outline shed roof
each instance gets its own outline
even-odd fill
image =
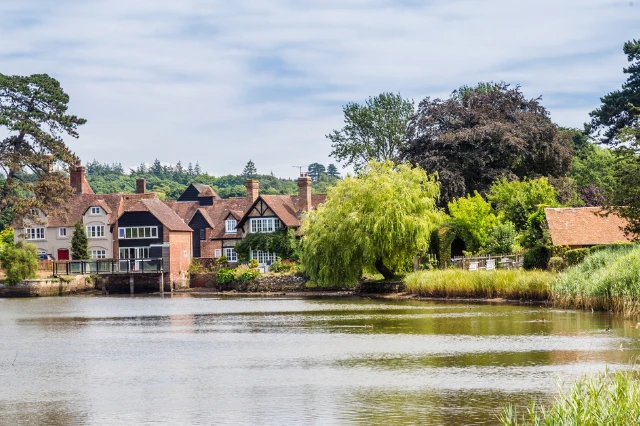
[[[585,207],[581,208],[545,208],[545,213],[553,245],[558,246],[586,246],[608,244],[631,241],[634,237],[625,235],[623,229],[627,224],[626,220],[613,213],[608,214],[600,207]]]

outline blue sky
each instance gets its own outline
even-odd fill
[[[418,102],[426,96],[444,97],[457,87],[484,81],[504,81],[520,85],[528,97],[541,96],[553,119],[559,125],[581,127],[604,94],[619,87],[625,79],[622,69],[627,63],[621,47],[629,39],[640,38],[640,3],[602,0],[484,0],[308,0],[238,1],[172,0],[55,0],[0,1],[0,73],[7,74],[47,73],[57,78],[70,96],[70,112],[88,119],[79,139],[66,141],[84,161],[121,162],[126,168],[156,158],[165,163],[198,161],[203,169],[214,175],[239,173],[250,158],[261,172],[292,178],[298,173],[293,165],[336,162],[327,156],[332,148],[324,135],[342,126],[342,104],[360,101],[384,91],[398,92]]]

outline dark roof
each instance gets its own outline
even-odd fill
[[[230,198],[226,199],[216,199],[213,205],[209,206],[200,206],[198,202],[187,202],[165,201],[163,202],[187,223],[190,223],[196,213],[200,213],[214,231],[213,238],[223,238],[227,239],[242,238],[242,233],[239,231],[229,234],[225,233],[225,219],[231,214],[237,219],[241,217],[247,204],[247,198]]]
[[[605,212],[599,207],[586,207],[582,208],[545,208],[545,213],[553,245],[558,246],[586,246],[608,244],[631,241],[634,237],[624,235],[623,228],[627,225],[627,221],[612,213],[607,216],[602,216]]]
[[[128,212],[142,212],[144,211],[149,212],[171,231],[183,231],[192,232],[192,230],[179,215],[162,201],[158,199],[141,199],[125,211]]]

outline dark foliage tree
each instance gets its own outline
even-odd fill
[[[338,179],[340,178],[340,174],[337,168],[334,164],[329,164],[327,170],[327,174],[330,178],[331,177]]]
[[[9,135],[0,142],[0,170],[4,177],[0,187],[0,214],[8,210],[14,212],[18,227],[23,219],[30,218],[29,209],[35,207],[42,209],[53,215],[63,213],[65,202],[73,194],[65,173],[54,171],[54,164],[67,168],[75,164],[77,158],[64,143],[63,136],[78,137],[77,128],[87,120],[66,113],[69,97],[64,91],[57,80],[45,74],[37,74],[29,76],[9,76],[0,74],[0,128]]]
[[[319,182],[322,172],[323,174],[326,170],[325,166],[321,164],[317,163],[313,163],[308,166],[308,173],[311,178],[313,182]]]
[[[194,167],[194,172],[195,176],[200,176],[198,175],[202,174],[201,168],[198,161],[197,163],[196,161],[195,169]]]
[[[191,162],[189,162],[187,169],[187,175],[190,177],[195,177],[194,169]]]
[[[601,98],[602,105],[591,113],[592,121],[585,126],[591,134],[600,137],[601,142],[612,144],[618,144],[617,136],[619,131],[626,127],[637,125],[639,118],[633,111],[634,106],[640,108],[640,40],[633,40],[625,43],[623,49],[630,63],[629,67],[623,69],[624,73],[628,75],[627,81],[623,84],[621,89],[612,92]]]
[[[396,163],[400,161],[402,149],[406,141],[406,131],[407,123],[414,113],[414,105],[412,100],[404,99],[399,94],[389,93],[383,93],[375,97],[371,97],[363,104],[349,103],[343,107],[345,126],[339,130],[335,130],[326,136],[332,143],[333,150],[330,155],[338,161],[347,165],[352,165],[356,171],[367,165],[370,160],[383,161],[390,160]]]
[[[245,167],[244,168],[242,174],[244,177],[248,179],[253,178],[257,175],[257,170],[252,160],[249,160]]]
[[[445,100],[426,98],[419,104],[418,111],[409,123],[407,144],[404,151],[406,159],[430,172],[437,172],[441,183],[441,205],[445,205],[451,200],[477,190],[484,195],[493,181],[501,177],[510,179],[543,176],[562,177],[570,170],[573,152],[570,133],[560,130],[550,119],[546,110],[537,99],[526,99],[518,87],[512,87],[504,83],[480,84],[476,89],[465,87],[452,93],[451,97]]]
[[[74,226],[74,233],[72,237],[71,244],[71,256],[73,260],[80,260],[89,259],[88,240],[83,224],[78,221]]]

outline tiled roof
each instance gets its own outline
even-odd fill
[[[159,199],[141,199],[125,211],[130,212],[135,212],[148,211],[155,217],[165,226],[171,231],[184,231],[191,232],[192,230],[177,213]]]
[[[242,233],[239,231],[229,234],[225,233],[225,219],[231,214],[238,219],[241,217],[247,204],[247,198],[230,198],[226,199],[215,199],[213,206],[200,206],[198,202],[187,202],[165,201],[163,202],[172,209],[179,216],[184,219],[185,223],[190,223],[196,213],[199,212],[213,230],[213,237],[230,239],[237,238],[242,238]]]
[[[198,196],[199,197],[217,197],[217,195],[213,189],[210,186],[206,185],[199,185],[204,187],[200,192]]]
[[[287,227],[299,227],[301,224],[302,213],[306,208],[298,195],[260,195],[256,201],[249,207],[248,211],[261,199],[265,202]],[[326,194],[314,194],[311,199],[312,208],[314,209],[326,201]],[[239,223],[241,226],[248,218],[246,211]]]
[[[70,227],[79,222],[90,207],[99,206],[103,208],[107,214],[109,225],[113,224],[117,218],[123,194],[117,193],[115,194],[80,194],[72,196],[68,202],[69,212],[58,216],[48,216],[47,226],[52,227]]]
[[[557,246],[586,246],[631,241],[633,237],[626,237],[622,229],[628,222],[613,213],[602,217],[603,212],[600,207],[585,207],[583,208],[545,208],[545,213],[553,244]]]

